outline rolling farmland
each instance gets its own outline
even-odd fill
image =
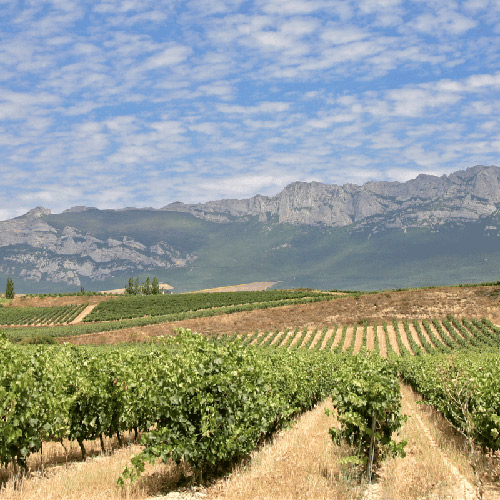
[[[0,482],[4,476],[4,491],[15,498],[19,474],[35,470],[43,449],[53,448],[77,461],[88,458],[85,467],[91,467],[95,452],[120,454],[126,442],[136,450],[114,475],[132,492],[150,478],[150,461],[178,470],[203,486],[205,476],[214,478],[246,457],[259,452],[263,439],[289,432],[281,429],[291,420],[316,419],[325,427],[323,442],[331,447],[328,470],[349,465],[353,477],[348,485],[334,472],[328,487],[332,498],[347,487],[348,497],[380,499],[390,494],[419,499],[395,488],[391,473],[414,462],[417,447],[431,447],[428,456],[444,465],[433,470],[438,478],[420,486],[431,496],[446,491],[449,498],[474,497],[497,500],[500,434],[500,329],[494,321],[498,296],[495,287],[410,291],[336,295],[307,291],[234,292],[220,295],[207,304],[205,294],[180,296],[169,302],[146,297],[127,297],[102,301],[91,311],[85,303],[62,306],[32,307],[2,307],[6,325],[1,342],[0,399]],[[130,340],[127,328],[81,334],[80,329],[128,324],[161,338],[137,337],[133,345],[91,346],[91,341],[106,336],[113,341]],[[450,427],[447,441],[464,440],[460,455],[465,463],[457,467],[455,453],[433,438],[435,424],[429,418],[431,408],[438,420]],[[88,346],[19,346],[12,342],[45,332],[53,340],[64,339]],[[470,314],[467,306],[445,308],[446,300],[459,294],[476,298],[475,311],[484,315]],[[240,486],[224,489],[219,481],[213,486],[204,486],[203,495],[230,497]],[[170,336],[173,327],[197,321],[206,331]],[[440,305],[439,315],[422,313],[427,294],[434,297],[434,313]],[[331,407],[329,419],[321,419],[313,408],[320,403]],[[57,327],[81,314],[85,323]],[[190,314],[206,311],[210,305],[214,315],[190,318]],[[406,305],[406,314],[391,314],[399,305]],[[256,328],[228,329],[238,323]],[[165,319],[165,305],[169,303],[171,320]],[[227,308],[245,306],[249,309],[229,312]],[[31,480],[25,477],[20,484],[30,488]],[[365,314],[378,304],[378,314]],[[439,305],[435,298],[439,293],[445,300]],[[53,335],[57,329],[73,335]],[[420,293],[421,301],[407,304]],[[428,406],[415,404],[420,397]],[[186,320],[172,319],[186,313]]]

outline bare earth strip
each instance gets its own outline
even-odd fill
[[[387,353],[386,336],[382,326],[378,326],[377,329],[378,337],[379,335],[380,354],[383,358],[387,358]]]
[[[69,323],[71,324],[76,324],[81,322],[97,305],[98,304],[93,304],[87,306],[74,320]]]
[[[354,352],[355,354],[359,352],[362,346],[363,336],[363,328],[365,328],[361,325],[358,325],[356,332],[356,336],[354,342]]]
[[[309,348],[310,350],[315,349],[316,345],[319,341],[321,337],[322,333],[322,329],[320,329],[318,328],[314,339],[311,344]]]
[[[289,334],[288,334],[286,339],[283,344],[288,343],[289,340],[290,342],[290,338],[294,339],[291,341],[291,343],[296,342],[298,337],[300,336],[301,332],[302,331],[298,330],[292,329],[294,330],[290,330]]]
[[[399,355],[400,355],[399,348],[397,342],[396,334],[392,325],[393,324],[388,324],[387,328],[391,345],[394,351]]]
[[[342,336],[342,326],[338,326],[335,334],[335,338],[334,341],[332,345],[332,349],[334,349],[338,346]]]
[[[294,334],[294,330],[289,330],[286,335],[283,339],[283,340],[280,344],[280,346],[284,346]]]
[[[303,331],[303,329],[298,331],[294,338],[291,344],[290,343],[290,347],[294,346],[296,344],[300,341],[302,343],[301,339]]]
[[[259,334],[251,343],[251,345],[256,345],[257,343],[261,343],[263,336],[267,335],[266,334],[265,332],[259,332]]]
[[[326,345],[335,331],[333,328],[330,328],[327,332],[324,339],[322,344],[320,348],[320,350],[324,350],[326,346]]]
[[[367,350],[372,351],[374,350],[374,336],[375,334],[373,326],[368,326],[367,331]]]
[[[353,341],[353,337],[355,334],[355,326],[350,325],[347,329],[344,344],[342,348],[342,351],[346,351],[351,345]]]
[[[442,323],[442,321],[440,321],[441,327],[445,336],[446,340],[450,340],[454,343],[455,343],[455,339],[450,335],[448,331],[444,326]],[[434,325],[432,325],[437,334],[441,339],[442,337],[442,335],[438,334],[438,333],[435,328]]]
[[[464,334],[457,328],[452,323],[452,326],[459,337],[465,340],[468,340],[468,338],[464,336]],[[500,326],[500,325],[495,325],[496,327]]]
[[[274,335],[274,331],[269,331],[266,333],[267,332],[263,332],[263,337],[262,335],[261,340],[260,344],[262,344],[266,342],[271,337]]]
[[[307,333],[301,345],[304,346],[310,339],[313,334],[314,334],[315,328],[309,328]]]
[[[277,347],[280,345],[278,344],[277,346],[278,341],[280,344],[282,339],[283,341],[283,331],[280,331],[273,340],[270,345],[272,345]]]
[[[442,341],[446,346],[446,344],[444,341],[444,340],[440,334],[437,330],[433,323],[430,321],[429,320],[429,324],[432,331],[436,337]]]
[[[406,332],[404,328],[404,324],[402,322],[397,324],[401,335],[401,339],[403,344],[411,354],[415,355],[412,350],[409,342],[407,336]]]
[[[432,341],[426,330],[423,326],[421,321],[419,321],[420,327],[423,335],[427,340],[431,346],[435,348],[435,344]]]

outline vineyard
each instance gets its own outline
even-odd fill
[[[428,403],[434,406],[465,435],[486,450],[496,451],[500,449],[500,351],[497,347],[471,351],[460,351],[447,355],[424,356],[416,358],[405,357],[400,361],[399,366],[403,379],[418,391]]]
[[[144,463],[157,459],[189,462],[198,474],[216,470],[249,453],[262,437],[279,429],[297,414],[310,408],[330,394],[336,403],[342,427],[331,431],[336,440],[348,439],[372,468],[387,454],[403,453],[404,443],[395,444],[390,437],[401,426],[400,397],[397,370],[377,356],[347,357],[326,353],[246,348],[239,343],[210,341],[202,336],[185,331],[177,337],[138,347],[114,349],[55,347],[20,348],[3,340],[0,349],[0,463],[6,465],[12,462],[16,468],[24,468],[29,454],[40,450],[44,441],[74,440],[79,443],[84,460],[86,455],[84,441],[115,435],[121,440],[121,433],[128,431],[142,434],[144,449],[124,472],[119,481],[136,478],[144,470]],[[374,431],[379,438],[373,442]]]
[[[335,447],[344,447],[341,470],[349,470],[354,482],[377,481],[385,475],[385,464],[400,460],[415,460],[413,448],[399,435],[408,425],[403,409],[404,395],[411,391],[439,413],[467,444],[461,452],[474,468],[468,487],[459,473],[459,486],[485,499],[498,499],[484,494],[484,481],[500,491],[500,327],[490,320],[449,314],[438,317],[413,317],[345,322],[326,321],[322,324],[215,334],[195,334],[188,330],[138,343],[113,346],[21,345],[12,342],[14,332],[98,327],[97,321],[126,325],[144,315],[144,320],[202,312],[208,308],[254,307],[284,305],[294,301],[314,301],[303,307],[324,303],[329,308],[338,303],[322,293],[270,291],[264,303],[262,292],[232,292],[205,303],[205,293],[171,300],[173,296],[120,298],[102,302],[87,316],[88,325],[42,326],[68,323],[84,310],[86,305],[39,307],[0,307],[0,322],[11,325],[39,325],[19,330],[12,328],[0,335],[0,472],[18,479],[29,470],[30,459],[50,443],[61,443],[65,449],[75,443],[80,460],[88,458],[91,442],[108,454],[110,437],[120,446],[133,442],[138,443],[136,453],[112,478],[126,488],[141,481],[152,462],[189,466],[190,480],[197,484],[226,472],[282,429],[326,399],[331,403],[329,431],[323,437]],[[479,462],[489,464],[487,477],[480,471]],[[381,500],[373,491],[368,487],[366,498]],[[410,422],[420,422],[422,417],[410,414]],[[403,458],[409,446],[410,457]]]
[[[272,290],[256,292],[235,292],[199,293],[172,295],[144,296],[128,296],[100,303],[85,319],[86,322],[108,321],[141,317],[146,316],[157,316],[231,306],[245,304],[255,304],[282,305],[287,302],[305,299],[329,299],[333,297],[320,292],[304,292],[285,290]]]
[[[459,319],[451,315],[444,319],[420,320],[415,319],[409,320],[367,324],[335,325],[321,329],[310,327],[292,330],[258,331],[232,335],[218,335],[217,338],[238,339],[245,345],[281,348],[295,350],[333,351],[338,353],[345,352],[355,354],[372,351],[384,358],[398,356],[413,355],[418,356],[429,353],[449,353],[455,350],[470,347],[479,347],[483,348],[500,346],[500,329],[489,320]]]
[[[36,326],[60,324],[65,324],[74,320],[85,308],[86,304],[74,305],[48,307],[13,307],[9,308],[5,307],[0,307],[0,325],[31,325]]]
[[[76,336],[99,332],[107,332],[126,328],[141,327],[198,318],[206,318],[248,311],[263,310],[289,305],[317,303],[331,301],[342,296],[323,292],[282,290],[271,290],[269,291],[246,292],[196,293],[160,296],[124,296],[102,301],[77,324],[68,325],[88,304],[73,305],[76,312],[73,318],[62,321],[38,322],[31,321],[32,317],[36,318],[48,314],[49,309],[65,310],[71,306],[33,307],[18,307],[0,308],[0,319],[4,313],[6,319],[2,326],[10,326],[5,331],[10,340],[17,342],[27,337],[47,338]],[[7,318],[11,318],[16,321],[8,321]]]

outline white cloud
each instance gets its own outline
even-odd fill
[[[419,16],[412,22],[409,24],[415,29],[421,32],[436,35],[441,35],[445,33],[455,35],[462,35],[476,26],[477,22],[470,18],[450,9],[442,9],[435,13],[426,13]]]
[[[174,65],[179,63],[185,61],[192,51],[190,47],[179,45],[175,46],[172,46],[165,49],[161,52],[150,57],[143,64],[142,68],[146,70],[152,70],[167,66]]]
[[[254,106],[229,105],[223,104],[218,106],[219,111],[224,113],[243,114],[270,113],[278,113],[283,112],[289,109],[291,103],[281,102],[262,102]]]
[[[16,200],[18,206],[52,203],[61,210],[75,204],[104,206],[133,205],[148,199],[148,205],[161,206],[178,197],[188,202],[228,195],[246,197],[260,190],[270,192],[295,179],[361,183],[369,179],[401,178],[415,171],[449,171],[459,164],[500,163],[498,149],[499,138],[495,118],[499,112],[500,73],[491,70],[500,64],[497,29],[500,13],[499,3],[474,0],[444,4],[437,0],[406,2],[395,0],[361,0],[357,3],[338,0],[259,0],[253,3],[236,0],[104,0],[95,4],[61,0],[23,5],[15,2],[3,3],[0,24],[0,145],[2,157],[0,194]],[[72,200],[52,195],[73,185]]]

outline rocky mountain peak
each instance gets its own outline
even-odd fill
[[[361,186],[353,184],[340,185],[296,181],[286,186],[280,193],[271,197],[258,195],[248,199],[238,200],[221,200],[200,204],[185,204],[177,202],[166,206],[163,210],[188,212],[198,217],[221,222],[255,216],[262,221],[276,221],[283,223],[334,226],[345,226],[355,223],[361,225],[375,217],[379,219],[389,214],[397,213],[398,224],[405,226],[440,224],[452,220],[473,220],[492,213],[500,201],[500,168],[495,166],[476,166],[464,170],[441,176],[422,174],[406,182],[369,182]]]
[[[78,206],[74,206],[69,209],[63,211],[63,213],[80,213],[85,212],[89,210],[96,209],[96,207]]]
[[[39,206],[35,208],[28,211],[23,217],[28,218],[38,218],[42,216],[50,215],[52,210]]]

